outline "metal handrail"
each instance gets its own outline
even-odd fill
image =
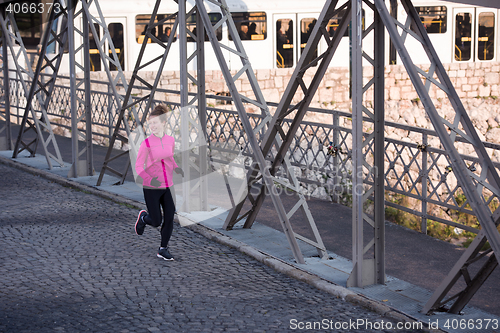
[[[284,59],[282,55],[281,55],[279,51],[277,51],[277,55],[281,58],[281,64],[277,58],[276,62],[277,60],[277,63],[278,68],[285,68]]]
[[[456,53],[455,55],[455,59],[459,61],[462,61],[462,52],[460,48],[459,48],[457,44],[455,44],[455,48],[457,49],[459,53],[459,57],[457,57]]]

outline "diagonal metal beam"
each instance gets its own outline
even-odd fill
[[[187,15],[199,15],[194,7],[187,12],[185,0],[179,2],[179,11],[161,19],[158,12],[162,0],[157,0],[153,9],[130,82],[127,89],[113,134],[110,140],[110,145],[98,181],[99,186],[105,173],[108,171],[120,177],[119,184],[123,183],[127,172],[130,166],[130,159],[127,160],[125,170],[121,172],[110,167],[109,163],[118,157],[113,156],[113,147],[117,139],[130,145],[130,150],[125,153],[116,153],[119,157],[136,152],[145,135],[143,126],[155,101],[154,95],[161,79],[166,62],[172,46],[176,38],[180,48],[181,66],[181,86],[185,88],[181,90],[181,114],[180,125],[182,134],[180,139],[182,156],[182,162],[181,166],[185,171],[182,184],[184,198],[199,188],[199,209],[208,210],[208,187],[205,175],[207,171],[206,137],[206,108],[204,59],[204,29],[201,19],[197,19],[197,34],[193,34],[187,27]],[[198,134],[198,139],[196,143],[200,150],[199,159],[199,165],[195,165],[189,158],[191,148],[189,144],[189,126],[193,120],[192,109],[184,107],[197,105],[199,126],[205,130]],[[165,43],[154,36],[153,30],[166,22],[174,20],[170,36]],[[150,65],[157,65],[158,69],[154,82],[150,84],[147,79],[142,77],[141,69]],[[148,48],[152,45],[159,45],[164,50],[163,54],[149,61],[144,61]],[[188,33],[195,39],[197,47],[193,53],[188,56],[187,47],[187,38]],[[201,172],[199,181],[191,181],[189,171],[192,166]],[[127,111],[139,105],[143,104],[142,108],[138,109],[136,116],[129,120],[125,120]],[[197,94],[190,101],[188,93],[189,80],[197,87]],[[196,61],[197,73],[196,78],[188,73],[188,63]],[[132,99],[132,89],[139,89],[147,94],[139,99]],[[120,129],[126,122],[130,122],[130,128],[126,137],[119,135]],[[183,211],[190,212],[190,200],[184,200]],[[133,129],[137,134],[132,140],[130,133]]]
[[[280,165],[284,163],[287,171],[291,169],[291,165],[288,160],[287,153],[294,135],[316,91],[346,28],[349,20],[344,18],[334,37],[330,39],[329,35],[323,32],[330,18],[337,12],[347,7],[347,4],[335,11],[338,1],[328,1],[320,16],[303,53],[281,100],[275,114],[269,122],[268,129],[261,144],[263,156],[268,155],[273,145],[277,146],[278,152],[269,171],[274,176]],[[261,187],[254,195],[256,183],[261,172],[260,165],[254,164],[247,173],[248,188],[246,192],[249,195],[231,210],[223,227],[230,230],[240,219],[239,215],[246,200],[250,201],[252,206],[248,212],[242,215],[247,217],[244,227],[249,228],[253,223],[263,203],[267,187]],[[304,92],[304,99],[291,109],[296,109],[297,113],[288,132],[288,137],[283,131],[282,122],[285,116],[290,113],[289,109],[292,99],[300,87]],[[322,258],[328,257],[322,244],[321,237],[306,205],[302,205],[301,210],[308,220],[314,234],[320,245],[318,249]],[[311,67],[311,63],[316,63],[322,60],[309,88],[305,87],[302,78],[306,70]],[[328,51],[316,58],[316,50],[322,37],[326,39],[328,46]],[[298,182],[292,173],[288,172],[291,188],[298,188]],[[303,199],[299,193],[299,200]]]
[[[112,39],[99,4],[96,0],[93,1],[82,1],[82,6],[88,21],[82,24],[88,24],[94,37],[101,36],[96,29],[95,24],[102,28],[104,32],[99,40],[96,41],[96,46],[100,55],[110,85],[112,94],[118,110],[119,117],[115,126],[113,134],[110,139],[110,144],[99,176],[97,182],[97,186],[101,185],[104,175],[106,170],[121,176],[119,181],[115,184],[121,184],[124,182],[127,172],[130,167],[130,161],[127,161],[124,173],[112,169],[109,165],[109,162],[115,159],[111,157],[112,151],[116,138],[121,138],[125,141],[129,141],[119,135],[121,125],[124,125],[127,137],[131,137],[131,126],[135,126],[133,122],[131,125],[127,119],[132,118],[134,123],[139,119],[139,115],[135,106],[131,106],[127,110],[129,114],[125,113],[123,106],[124,97],[118,93],[118,86],[122,86],[127,91],[131,88],[126,80]],[[110,64],[115,68],[115,76],[111,75]],[[111,53],[111,57],[106,53],[105,46],[107,44]],[[91,7],[97,12],[97,16],[92,15]],[[109,117],[113,117],[110,113]]]
[[[16,69],[18,74],[23,73],[27,74],[31,80],[31,85],[28,89],[28,85],[23,75],[19,75],[21,83],[27,97],[27,103],[21,124],[21,128],[14,147],[13,158],[16,158],[20,152],[26,149],[34,156],[38,142],[42,143],[47,162],[50,170],[52,166],[51,158],[61,166],[64,165],[47,113],[48,108],[54,87],[59,67],[62,60],[63,52],[68,33],[66,29],[62,29],[59,33],[52,30],[53,24],[56,20],[61,19],[64,27],[67,21],[67,14],[68,6],[64,4],[64,1],[58,1],[60,7],[52,6],[49,17],[42,39],[42,46],[35,72],[31,70],[25,48],[20,35],[12,13],[7,16],[13,32],[10,32],[6,21],[2,19],[2,31],[12,37],[7,39],[11,53],[16,63]],[[18,57],[14,56],[13,39],[20,45],[27,65],[27,70],[20,66]],[[59,47],[58,52],[55,57],[49,59],[46,54],[47,46],[52,43],[56,43]],[[32,129],[36,131],[36,139],[27,143],[23,141],[24,134],[30,130]],[[51,68],[52,72],[46,83],[40,72],[47,68]],[[54,154],[47,149],[52,145]],[[44,131],[49,134],[46,140],[44,136]],[[32,122],[27,120],[30,114],[32,118]],[[38,118],[37,112],[41,112],[41,117]],[[28,130],[25,129],[26,124],[29,124]]]
[[[144,137],[144,132],[142,125],[146,118],[148,111],[151,107],[153,96],[152,92],[141,99],[146,101],[145,113],[140,118],[137,113],[132,117],[133,127],[137,129],[139,133],[136,140],[131,140],[130,130],[127,131],[127,137],[120,136],[121,126],[128,122],[126,113],[129,109],[134,108],[138,102],[133,102],[131,98],[133,88],[137,81],[141,82],[145,81],[140,77],[139,73],[148,42],[152,35],[152,31],[154,28],[155,20],[161,0],[157,0],[155,4],[141,48],[132,76],[131,80],[127,87],[126,93],[120,106],[118,117],[114,129],[113,133],[110,138],[110,142],[96,186],[100,186],[106,171],[108,171],[120,177],[118,184],[123,184],[128,170],[131,164],[127,158],[126,166],[122,172],[113,169],[109,164],[113,160],[126,154],[126,152],[121,152],[112,157],[116,140],[120,140],[124,143],[128,143],[137,149],[137,145],[140,144],[140,136]],[[167,50],[161,58],[157,58],[154,60],[160,60],[160,66],[158,73],[162,72],[168,54],[168,50],[172,43],[174,34],[172,33],[166,48]],[[176,25],[179,23],[176,19]],[[157,85],[157,80],[154,81]]]
[[[265,157],[259,145],[255,134],[245,110],[242,97],[238,91],[222,52],[222,47],[216,37],[215,30],[211,25],[209,17],[207,12],[203,5],[203,1],[197,0],[196,3],[209,37],[210,42],[218,60],[223,75],[239,115],[239,119],[242,124],[248,139],[256,163],[262,175],[262,179],[265,185],[268,190],[279,217],[280,222],[292,250],[295,260],[299,263],[305,263],[304,259],[298,244],[296,236],[293,231],[289,219],[282,203],[266,162]],[[233,40],[236,48],[233,53],[238,54],[242,63],[242,66],[248,68],[245,72],[249,80],[257,99],[261,98],[256,79],[245,52],[234,23],[228,10],[225,1],[210,1],[219,6],[223,16],[226,20],[229,32],[233,36]],[[259,104],[265,105],[263,102]]]

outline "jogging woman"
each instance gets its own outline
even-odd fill
[[[172,177],[174,171],[178,174],[184,175],[182,169],[178,167],[174,159],[174,151],[175,141],[173,137],[165,134],[166,116],[168,109],[163,105],[157,105],[149,116],[148,121],[152,133],[148,138],[144,140],[139,149],[135,166],[137,175],[141,177],[143,181],[143,191],[146,204],[148,211],[140,210],[135,226],[135,232],[139,235],[143,234],[146,224],[155,227],[161,226],[161,243],[156,256],[165,260],[174,260],[168,249],[168,244],[172,234],[175,209],[175,204],[170,189],[173,185]],[[163,225],[162,222],[162,216],[161,209],[163,209]]]

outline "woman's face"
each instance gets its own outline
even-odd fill
[[[154,135],[159,137],[163,136],[164,132],[164,122],[162,122],[159,116],[152,116],[151,118],[150,116],[148,123],[151,130]]]

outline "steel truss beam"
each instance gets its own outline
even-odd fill
[[[374,11],[374,22],[363,30],[362,5],[362,0],[352,1],[351,22],[356,22],[351,25],[352,75],[352,127],[353,145],[352,152],[353,166],[352,177],[353,199],[352,217],[353,245],[353,269],[346,285],[360,287],[377,283],[385,284],[385,242],[384,181],[384,60],[384,26],[372,3],[368,1],[364,1],[369,9]],[[374,107],[373,112],[362,105],[363,96],[372,86],[374,93]],[[373,78],[363,85],[363,58],[373,67]],[[369,36],[373,31],[373,56],[368,55],[369,50],[363,50],[362,41]],[[367,215],[363,210],[368,198],[374,202],[374,217]],[[363,132],[363,117],[369,118],[375,126],[371,132]],[[365,242],[366,234],[364,230],[365,222],[374,229],[369,236],[369,241]],[[372,162],[362,156],[371,155],[363,152],[372,151],[374,158]]]
[[[182,190],[184,198],[182,210],[188,212],[193,208],[190,200],[188,199],[193,191],[199,189],[199,201],[197,210],[208,211],[208,186],[206,178],[208,162],[207,156],[206,115],[205,73],[205,27],[197,4],[187,11],[185,0],[178,1],[179,7],[179,21],[180,25],[179,34],[181,67],[180,74],[181,91],[181,134],[182,168],[185,170],[182,185]],[[199,123],[203,133],[197,133],[197,140],[194,140],[193,145],[189,145],[190,138],[189,127],[189,122],[193,121],[189,114],[191,108],[185,108],[189,106],[197,106]],[[196,35],[187,28],[187,20],[189,16],[196,14]],[[197,165],[190,160],[190,151],[197,146],[199,147],[199,164]],[[187,38],[188,34],[196,43],[196,47],[192,54],[188,56],[187,49]],[[188,71],[189,64],[196,61],[197,75],[195,79]],[[187,89],[191,83],[196,88],[197,92],[190,101]],[[191,179],[191,168],[199,170],[200,174],[197,181]]]
[[[178,2],[179,6],[176,23],[179,22],[179,41],[181,64],[181,85],[185,88],[181,89],[181,106],[189,106],[198,103],[200,121],[202,126],[206,126],[206,107],[204,87],[204,30],[208,36],[237,109],[239,117],[248,136],[255,158],[261,169],[266,170],[266,162],[258,144],[255,133],[261,130],[271,117],[266,103],[258,86],[257,81],[247,57],[233,21],[224,1],[207,1],[221,8],[222,19],[213,27],[202,1],[197,1],[195,6],[187,13],[185,0]],[[122,121],[125,110],[133,104],[128,104],[133,83],[137,80],[143,84],[151,92],[146,96],[140,100],[148,100],[141,122],[136,124],[137,128],[145,121],[152,102],[153,96],[172,42],[172,36],[166,45],[151,34],[151,30],[166,20],[155,22],[160,1],[157,0],[147,31],[125,100],[127,101],[121,111],[118,122]],[[272,178],[264,172],[264,178],[268,188],[272,189],[271,194],[286,234],[297,262],[304,263],[296,238],[301,236],[293,234],[289,219],[279,198]],[[255,104],[267,118],[258,128],[253,130],[242,101]],[[140,63],[146,47],[148,38],[164,47],[165,53],[161,56],[145,64]],[[159,73],[153,85],[148,84],[145,80],[140,78],[139,70],[143,67],[161,59]],[[221,46],[217,39],[215,30],[225,22],[233,38],[236,49],[230,49],[226,46]],[[239,56],[242,62],[242,67],[234,78],[230,72],[222,51],[222,47]],[[253,89],[256,100],[240,95],[235,87],[235,80],[245,75]],[[197,14],[197,36],[186,29],[186,15]],[[186,38],[188,34],[197,41],[197,49],[193,54],[188,56],[186,45]],[[197,79],[187,72],[187,64],[195,58],[197,59]],[[198,87],[198,93],[189,101],[188,91],[188,79]],[[323,257],[327,255],[318,233],[316,242],[310,242],[319,248]],[[118,136],[119,122],[115,129],[110,146],[111,148],[117,138],[125,142],[128,139]],[[189,184],[189,179],[183,181],[183,192],[188,193],[193,190]],[[201,182],[199,186],[202,193],[207,191],[205,183]],[[124,180],[126,171],[122,174],[113,169],[114,174],[119,174]],[[105,170],[110,168],[104,165],[99,180],[101,180]],[[106,161],[111,161],[111,149],[110,147]],[[183,160],[189,165],[188,156],[184,155]],[[300,204],[304,207],[305,200]],[[201,166],[207,165],[202,161]],[[298,189],[298,182],[294,183]],[[189,210],[189,206],[182,208]],[[207,155],[201,152],[202,157]],[[202,206],[207,204],[202,202]]]
[[[111,92],[114,98],[118,110],[122,109],[124,97],[118,93],[118,87],[122,86],[127,92],[129,87],[121,66],[116,50],[105,20],[98,2],[93,0],[88,1],[82,0],[81,2],[84,15],[88,21],[83,23],[84,27],[87,23],[95,39],[100,33],[96,29],[102,28],[104,32],[99,40],[95,42],[106,73],[108,80],[111,84]],[[110,139],[110,145],[101,172],[97,181],[98,187],[101,183],[104,175],[104,170],[108,170],[122,177],[117,184],[122,184],[128,171],[121,173],[109,167],[110,156],[115,140],[115,134]],[[134,105],[129,110],[129,114],[121,113],[117,121],[114,132],[119,135],[120,125],[123,123],[128,136],[130,137],[131,129],[127,118],[140,119]],[[90,12],[93,3],[98,16],[93,16]],[[115,76],[111,76],[111,65],[115,68],[114,72]],[[111,55],[105,51],[105,46],[107,44]],[[127,154],[125,152],[114,158]],[[127,171],[131,163],[127,163]],[[113,117],[110,113],[108,116]]]
[[[500,178],[449,78],[435,50],[417,13],[410,0],[400,0],[407,14],[406,23],[399,22],[391,16],[383,0],[375,0],[375,5],[404,65],[426,111],[439,137],[444,148],[448,153],[448,160],[452,170],[481,226],[481,230],[468,248],[423,308],[422,312],[427,313],[441,309],[449,302],[454,301],[448,312],[459,313],[497,265],[495,254],[500,252],[500,235],[497,229],[500,212],[493,213],[489,206],[493,199],[500,197]],[[455,112],[453,120],[449,121],[440,116],[429,95],[431,85],[444,91],[448,97]],[[421,43],[431,63],[429,70],[425,72],[414,65],[410,54],[405,45],[405,39],[411,36]],[[469,168],[461,158],[456,147],[460,143],[472,147],[477,155],[479,162]],[[480,250],[486,241],[490,243],[492,252],[477,274],[471,278],[468,268],[472,264],[479,261],[486,254]],[[447,294],[456,283],[461,276],[465,279],[466,288],[445,300]]]
[[[88,23],[94,38],[100,34],[97,29],[102,28],[104,32],[101,38],[95,42],[111,87],[111,92],[114,97],[117,110],[122,110],[124,97],[118,93],[118,87],[121,86],[128,92],[129,86],[126,80],[113,42],[103,15],[98,2],[90,0],[87,4],[87,1],[81,1],[82,6],[84,13],[88,20],[88,22],[83,22],[84,25]],[[122,153],[112,159],[110,157],[116,137],[121,135],[119,134],[120,126],[123,122],[127,134],[130,138],[131,129],[131,125],[127,119],[131,117],[135,121],[140,118],[135,106],[130,106],[128,114],[120,112],[119,117],[115,125],[114,134],[110,139],[110,145],[100,174],[97,183],[98,187],[101,183],[104,175],[104,171],[107,170],[121,177],[120,181],[116,184],[122,184],[127,173],[130,163],[126,164],[126,171],[122,173],[115,170],[109,166],[109,162],[123,155],[127,154],[127,152]],[[93,3],[97,12],[97,16],[91,15],[90,10]],[[115,76],[111,75],[111,65],[115,68],[114,72]],[[105,51],[105,46],[107,44],[111,55]],[[113,117],[110,113],[109,117]],[[96,30],[96,24],[98,25]]]
[[[2,22],[2,29],[9,38],[7,40],[16,65],[16,69],[27,98],[27,105],[18,139],[14,151],[14,158],[22,151],[26,149],[34,156],[38,142],[42,142],[49,168],[52,168],[50,157],[63,166],[63,162],[48,118],[47,112],[64,51],[64,46],[67,40],[69,44],[72,136],[72,166],[69,173],[70,177],[93,175],[92,128],[90,90],[89,27],[92,31],[94,36],[100,36],[96,29],[95,24],[103,28],[104,32],[103,37],[97,42],[97,47],[112,88],[112,93],[119,105],[122,98],[117,92],[117,85],[127,86],[116,52],[101,10],[97,1],[89,0],[70,0],[68,7],[63,0],[59,0],[60,6],[51,6],[51,11],[42,40],[40,55],[35,72],[29,66],[25,69],[20,64],[19,58],[23,55],[26,64],[30,63],[19,32],[12,15]],[[30,130],[36,130],[37,138],[28,143],[23,142],[24,133]],[[46,53],[47,46],[55,42],[57,53],[55,57],[49,59]],[[76,67],[84,71],[84,80],[76,81]],[[63,19],[59,33],[53,31],[53,24],[59,19]],[[14,39],[21,47],[17,55],[14,51],[10,39]],[[82,30],[75,28],[75,21],[82,15]],[[46,83],[41,73],[47,69],[52,73]],[[90,9],[93,3],[98,13],[98,17],[91,16]],[[105,43],[109,44],[112,55],[105,55],[104,50]],[[112,77],[109,63],[117,69],[116,79]],[[80,52],[83,59],[83,64],[77,63],[75,55]],[[74,36],[75,32],[81,40],[80,46],[76,47]],[[83,84],[84,98],[79,97],[78,90]],[[55,156],[47,150],[50,142],[53,146]],[[29,82],[25,80],[26,75],[30,77],[33,83],[28,91]],[[85,143],[84,147],[79,151],[79,145],[80,137]],[[81,9],[75,13],[75,7],[77,3],[81,3]],[[43,137],[43,131],[50,132],[46,141]],[[41,110],[35,110],[35,96]],[[28,119],[28,115],[31,110],[33,123]],[[36,116],[36,112],[43,113],[39,120]],[[13,32],[8,32],[9,24]],[[25,124],[30,125],[26,130]],[[84,126],[77,125],[84,122]]]
[[[379,20],[365,31],[361,31],[361,1],[357,1],[353,14],[358,23],[357,38],[353,38],[353,44],[356,43],[357,47],[352,56],[358,61],[353,67],[356,73],[353,78],[353,115],[353,136],[356,143],[353,157],[355,166],[353,174],[360,174],[353,182],[353,188],[362,190],[354,192],[353,225],[353,253],[354,269],[348,283],[352,286],[361,286],[369,284],[385,282],[384,249],[384,235],[383,140],[384,117],[383,28]],[[262,145],[263,154],[267,155],[275,143],[274,137],[278,136],[283,142],[278,144],[276,156],[270,169],[272,176],[282,164],[301,122],[341,40],[349,22],[352,2],[336,8],[338,1],[327,1],[311,34],[310,38],[270,124]],[[369,58],[361,49],[361,39],[371,31],[375,30],[376,46],[374,59],[367,59],[375,66],[375,76],[364,88],[362,84],[362,73],[361,60],[362,56]],[[374,114],[361,106],[362,94],[374,84],[376,100]],[[251,223],[262,205],[264,197],[262,193],[255,198],[250,191],[248,198],[252,205],[247,219]],[[345,8],[347,11],[334,35],[330,37],[326,27],[330,19]],[[362,127],[363,111],[376,123],[375,131],[362,140]],[[370,197],[374,197],[375,205],[375,216],[374,220],[362,212],[363,203]],[[363,244],[363,223],[365,219],[374,229],[374,234],[367,244]],[[375,154],[375,166],[367,166],[367,162],[363,160],[362,149],[372,149]],[[231,226],[237,218],[243,204],[236,207],[228,218],[227,225]],[[322,54],[316,57],[316,50],[323,37],[329,48]],[[316,70],[309,87],[304,81],[303,77],[307,70]],[[249,188],[257,179],[257,171],[255,167],[248,172]],[[285,133],[283,122],[294,111],[295,115],[287,133]],[[305,97],[294,106],[290,105],[299,90]],[[374,246],[374,259],[364,259],[364,255]],[[372,184],[371,188],[364,191],[363,187]],[[363,185],[363,172],[365,176],[365,185]],[[363,270],[363,265],[368,267]]]
[[[16,65],[16,69],[27,100],[26,106],[17,140],[14,147],[13,158],[17,157],[19,153],[26,149],[33,157],[39,141],[42,144],[49,168],[52,168],[51,158],[61,166],[64,164],[48,117],[47,112],[62,58],[64,47],[68,34],[67,29],[63,29],[58,33],[52,30],[53,24],[57,19],[63,20],[63,26],[67,23],[68,8],[62,0],[57,2],[60,6],[52,6],[47,24],[41,42],[42,46],[35,73],[31,68],[27,53],[12,13],[8,14],[6,19],[0,17],[3,34],[7,36],[7,44]],[[59,51],[54,58],[49,59],[46,54],[47,46],[52,43],[57,43]],[[32,130],[36,132],[36,138],[28,142],[23,141],[25,133]],[[53,71],[47,81],[41,76],[41,72],[46,69]],[[16,54],[14,47],[14,40],[20,45],[20,51]],[[19,65],[23,55],[26,68]],[[53,148],[54,154],[48,151],[50,144]],[[27,81],[26,77],[31,78],[31,87]],[[44,138],[44,132],[48,132],[48,138]],[[32,122],[27,118],[31,114]],[[37,113],[42,113],[39,119]]]
[[[354,267],[352,275],[357,279],[350,278],[349,285],[363,286],[369,284],[385,282],[384,250],[383,165],[384,92],[383,57],[383,27],[379,20],[365,31],[361,31],[361,0],[352,13],[359,24],[356,34],[359,38],[353,38],[353,44],[356,43],[357,47],[353,55],[357,62],[353,67],[356,73],[353,77],[353,90],[357,97],[353,99],[353,132],[356,153],[353,157],[356,170],[360,170],[360,176],[354,180],[353,188],[363,188],[363,168],[367,171],[365,183],[371,184],[373,188],[354,194],[353,223],[353,251]],[[276,172],[283,162],[298,129],[341,40],[350,21],[351,3],[347,3],[337,8],[338,1],[327,1],[312,32],[309,40],[271,122],[262,144],[262,151],[266,156],[278,141],[276,155],[270,170],[273,176]],[[254,167],[248,174],[249,183],[248,200],[252,203],[252,207],[248,213],[247,224],[252,223],[264,200],[264,196],[261,192],[256,198],[252,196],[250,189],[257,179],[257,171]],[[361,50],[361,39],[371,31],[375,29],[376,44],[375,56],[371,58]],[[362,94],[373,84],[376,96],[375,113],[370,112],[361,106]],[[362,85],[362,69],[361,65],[362,55],[374,66],[375,78],[364,87]],[[362,125],[363,111],[374,120],[376,127],[372,133],[363,141]],[[345,9],[346,13],[332,37],[328,33],[327,26],[331,18]],[[374,235],[368,245],[363,244],[363,235],[362,228],[364,219],[374,228]],[[375,205],[375,218],[368,217],[362,210],[363,204],[370,197],[374,197]],[[375,156],[375,166],[367,166],[367,162],[363,160],[362,148],[374,150]],[[243,204],[239,204],[225,222],[229,226],[234,224]],[[326,51],[318,57],[316,51],[322,38],[329,45]],[[294,119],[285,134],[284,119],[295,111]],[[303,78],[307,71],[316,71],[308,87]],[[375,258],[368,261],[363,256],[372,246]],[[292,107],[291,102],[300,92],[304,98]],[[363,263],[372,267],[368,269],[362,269]],[[279,141],[273,139],[279,137]]]
[[[206,113],[204,47],[204,27],[195,6],[187,12],[185,1],[179,1],[179,11],[162,19],[158,18],[158,9],[162,0],[157,0],[150,19],[136,64],[122,106],[116,127],[111,139],[105,162],[98,182],[99,186],[105,170],[110,170],[121,177],[120,183],[123,183],[131,161],[127,161],[127,166],[123,173],[109,168],[108,163],[124,154],[122,153],[115,157],[111,157],[114,144],[117,140],[127,143],[137,151],[141,142],[145,135],[142,125],[146,120],[154,102],[154,94],[160,81],[166,61],[176,34],[177,29],[179,29],[178,38],[181,59],[186,59],[181,64],[181,86],[187,88],[181,90],[181,98],[180,102],[182,117],[181,124],[182,140],[182,168],[187,171],[193,164],[189,158],[190,147],[187,133],[190,120],[185,107],[197,105],[200,126],[205,132],[197,134],[202,142],[199,146],[200,150],[200,164],[194,167],[200,171],[200,176],[197,182],[193,182],[190,178],[190,173],[186,171],[182,183],[185,196],[197,189],[200,189],[199,204],[199,209],[208,210],[208,204],[207,200],[208,192],[205,175],[207,171],[206,136]],[[133,117],[131,127],[140,133],[130,140],[130,131],[127,138],[119,135],[119,130],[127,110],[134,107],[140,103],[145,103],[141,117]],[[152,32],[170,19],[175,19],[171,34],[167,42],[160,41]],[[161,45],[164,50],[163,54],[147,62],[142,61],[148,45]],[[154,64],[158,64],[157,74],[152,85],[146,79],[140,76],[145,73],[140,71],[146,67]],[[197,15],[197,31],[196,35],[187,28],[187,17],[193,14]],[[187,39],[188,33],[196,42],[196,50],[188,57],[187,50]],[[149,93],[136,101],[131,100],[132,90],[138,88]],[[197,76],[195,77],[188,72],[188,65],[196,60]],[[188,93],[189,80],[198,91],[190,101]],[[184,201],[183,211],[190,211],[189,200]]]
[[[287,239],[291,247],[295,260],[299,263],[305,263],[304,259],[298,244],[297,239],[302,239],[314,245],[322,256],[326,256],[326,250],[318,234],[315,242],[306,239],[294,233],[289,218],[298,207],[303,205],[306,201],[299,202],[293,210],[287,214],[280,197],[276,188],[275,182],[283,184],[283,180],[274,177],[270,174],[265,157],[256,137],[256,132],[260,131],[267,123],[270,119],[270,114],[262,93],[258,85],[257,81],[230,13],[224,0],[208,0],[208,2],[219,7],[222,14],[222,19],[213,27],[211,24],[209,17],[202,0],[197,0],[196,3],[208,36],[230,93],[242,124],[252,151],[254,160],[254,164],[261,174],[261,178],[265,187],[270,195]],[[256,128],[252,128],[250,121],[245,109],[243,102],[251,103],[258,107],[265,118],[262,124]],[[234,49],[219,43],[216,36],[215,29],[224,23],[227,25],[229,32],[233,37]],[[222,50],[223,48],[233,53],[239,57],[242,65],[241,69],[237,71],[237,74],[233,77],[229,69]],[[234,82],[241,77],[246,77],[250,83],[256,100],[254,100],[240,94]],[[312,227],[316,228],[313,222]]]
[[[70,83],[71,105],[72,149],[72,165],[68,177],[90,176],[94,175],[93,158],[92,129],[90,69],[89,25],[87,16],[82,6],[76,11],[78,0],[71,0],[73,3],[72,9],[68,11],[68,31],[69,33],[68,44],[70,63]],[[83,80],[76,81],[76,73],[77,69],[83,71],[84,75]],[[79,17],[83,23],[81,30],[75,26],[75,22],[78,22]],[[79,57],[83,62],[76,61]],[[83,97],[78,91],[83,91]],[[78,38],[75,41],[75,32]],[[80,0],[84,3],[88,0]],[[83,146],[80,141],[84,142]],[[81,122],[82,126],[78,126]]]
[[[142,126],[152,105],[155,91],[159,81],[159,75],[163,70],[169,50],[173,42],[175,33],[172,33],[166,45],[151,32],[160,24],[174,16],[172,15],[159,22],[155,23],[156,17],[161,0],[157,0],[146,31],[139,55],[129,84],[124,98],[121,104],[118,118],[112,136],[111,136],[108,150],[96,186],[100,186],[106,170],[120,177],[120,181],[116,184],[123,184],[131,162],[127,160],[125,169],[121,172],[110,167],[109,163],[118,158],[129,153],[127,152],[121,152],[112,157],[114,145],[117,139],[123,143],[127,143],[137,151],[140,143],[145,134]],[[165,49],[164,54],[142,65],[142,60],[148,45],[148,40],[160,45]],[[157,78],[152,85],[140,76],[139,71],[145,67],[160,60]],[[135,101],[131,100],[131,96],[133,88],[135,84],[142,84],[150,93],[140,99]],[[144,114],[141,117],[136,111],[130,121],[126,111],[136,109],[136,105],[145,101],[146,103]],[[129,140],[131,137],[131,129],[136,129],[139,135],[136,136],[135,140]],[[123,123],[127,132],[127,138],[120,134],[120,128]],[[178,24],[178,19],[176,19],[173,30],[174,32]]]
[[[124,101],[124,97],[118,93],[118,88],[122,87],[127,91],[129,96],[132,88],[126,81],[117,53],[99,4],[97,0],[80,0],[82,7],[83,27],[82,32],[78,31],[84,38],[89,35],[88,27],[95,38],[100,35],[99,28],[103,29],[102,37],[95,42],[106,73],[116,105],[116,109],[119,110],[119,116],[115,126],[113,135],[110,138],[109,148],[104,161],[97,183],[98,187],[101,183],[105,172],[107,170],[121,177],[117,184],[123,183],[130,165],[130,160],[126,164],[125,172],[120,172],[110,167],[108,163],[129,152],[123,152],[112,158],[111,153],[117,138],[132,145],[134,141],[129,141],[120,134],[120,127],[123,123],[128,137],[130,137],[131,131],[139,118],[140,120],[135,104],[129,105],[125,108],[122,106],[128,104]],[[87,156],[91,155],[91,132],[88,126],[91,126],[89,115],[85,112],[87,129],[86,136],[87,148],[85,149]],[[84,83],[90,82],[89,73],[90,65],[88,63],[84,66],[85,76]],[[87,162],[87,171],[93,173],[92,164],[92,160],[88,157]],[[90,96],[86,96],[85,101],[85,109],[86,111],[90,101]],[[98,16],[91,15],[91,10],[94,6]],[[111,75],[111,66],[113,66],[115,75]],[[105,47],[106,43],[108,45],[109,53],[106,52]],[[144,133],[139,123],[139,132]],[[86,93],[90,93],[90,89],[86,89]],[[132,123],[127,120],[132,118]],[[89,62],[86,56],[85,62]],[[83,153],[80,151],[77,157]],[[114,115],[110,114],[107,116],[111,117]],[[89,46],[84,46],[84,50]]]
[[[3,82],[1,82],[1,89],[3,92],[5,107],[5,123],[0,129],[0,150],[13,150],[13,145],[11,132],[10,97],[10,92],[9,71],[8,60],[7,39],[7,35],[3,33],[0,40],[2,48],[2,52],[0,55],[2,63],[3,68]],[[2,20],[5,20],[6,18],[5,6],[2,6],[0,14],[2,16]]]
[[[151,31],[168,19],[174,15],[172,15],[155,24],[156,15],[161,1],[157,0],[146,31],[136,65],[133,72],[131,80],[120,108],[118,119],[111,137],[108,150],[96,186],[100,186],[106,170],[120,177],[120,181],[116,184],[123,184],[131,162],[127,160],[125,170],[121,172],[110,167],[109,163],[118,158],[128,153],[128,151],[119,153],[112,157],[113,150],[116,140],[120,140],[123,143],[127,143],[137,151],[142,137],[145,135],[142,125],[146,119],[148,111],[150,110],[153,100],[155,91],[159,81],[159,75],[163,70],[169,50],[174,39],[174,33],[172,33],[166,45],[155,36]],[[143,65],[142,60],[148,44],[148,40],[158,44],[165,48],[165,53],[161,56]],[[139,71],[145,67],[160,60],[158,74],[152,86],[146,80],[140,77]],[[131,96],[133,88],[137,81],[151,92],[137,101],[131,101]],[[136,105],[146,100],[146,107],[143,115],[141,116],[135,111],[134,115],[131,119],[132,124],[130,126],[126,112],[129,110],[136,110]],[[136,129],[139,133],[135,140],[129,140],[131,137],[131,129]],[[124,124],[127,132],[127,137],[119,134],[122,123]],[[178,24],[178,19],[176,19],[173,30],[174,32]]]

